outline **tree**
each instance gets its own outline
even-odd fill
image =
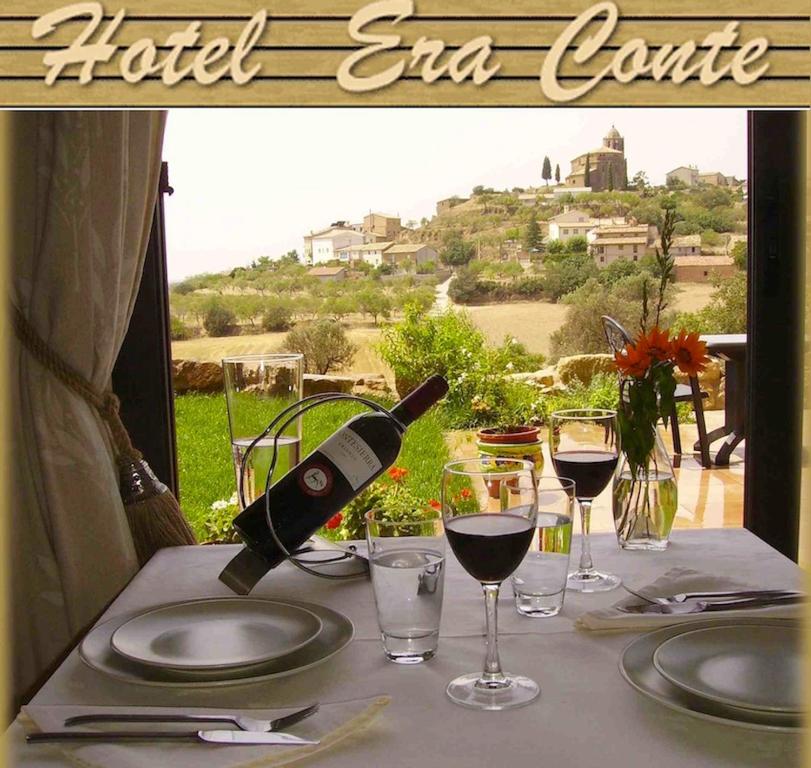
[[[340,321],[347,315],[357,310],[359,304],[354,297],[350,295],[338,295],[326,299],[323,307],[324,313],[329,315]]]
[[[236,325],[236,317],[233,311],[227,307],[220,301],[213,299],[207,305],[204,313],[203,322],[203,326],[210,337],[219,337],[235,335],[240,331]]]
[[[442,262],[449,266],[462,266],[470,262],[474,255],[476,246],[472,243],[464,240],[459,232],[454,231],[447,234],[444,239],[444,248],[440,254],[440,258]]]
[[[265,331],[276,332],[289,330],[292,324],[292,309],[288,303],[280,301],[272,301],[267,304],[266,310],[262,318],[262,326]]]
[[[546,181],[547,187],[549,181],[552,177],[551,166],[548,156],[545,156],[543,161],[542,170],[542,178]]]
[[[747,242],[744,240],[738,240],[732,248],[731,255],[738,269],[743,271],[747,270],[748,252]]]
[[[631,187],[637,190],[641,195],[645,196],[646,192],[650,186],[648,178],[644,171],[638,171],[633,177],[631,181]]]
[[[572,253],[585,253],[588,249],[588,242],[586,237],[581,235],[570,237],[566,244],[566,250]]]
[[[627,160],[625,160],[623,170],[623,182],[622,189],[628,189],[628,177],[627,164]]]
[[[598,270],[591,256],[586,253],[572,254],[565,258],[558,261],[545,264],[544,285],[544,292],[553,302],[581,286],[590,277],[597,276]]]
[[[561,183],[560,182],[560,169],[559,164],[556,164],[555,171],[555,179],[557,184]]]
[[[376,326],[380,315],[388,319],[391,311],[391,302],[389,298],[378,289],[368,288],[358,293],[357,298],[357,302],[358,308],[362,313],[371,315]]]
[[[297,250],[293,249],[282,256],[279,261],[280,265],[291,264],[300,264],[300,259]]]
[[[523,239],[523,246],[525,251],[529,252],[538,251],[542,244],[542,238],[540,228],[537,221],[534,216],[530,220],[525,229]]]
[[[585,187],[591,187],[590,170],[590,154],[587,154],[586,157],[584,175],[584,179],[583,183]]]
[[[608,191],[614,191],[614,181],[613,164],[609,164],[608,170],[607,183],[607,187]]]
[[[305,371],[322,375],[352,363],[357,347],[350,342],[342,325],[332,320],[322,319],[317,321],[298,327],[288,333],[283,344],[283,350],[303,354]]]

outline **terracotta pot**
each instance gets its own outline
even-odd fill
[[[507,444],[530,443],[539,441],[539,434],[540,428],[531,426],[511,426],[504,428],[491,428],[479,430],[477,434],[478,440],[483,443],[496,444]]]
[[[484,460],[490,460],[497,465],[501,462],[514,461],[518,459],[532,462],[538,475],[542,472],[544,464],[541,439],[539,437],[539,427],[518,426],[504,429],[482,429],[477,434],[478,440],[477,444],[480,458]],[[488,485],[488,492],[491,498],[498,498],[500,493],[500,480],[491,480]]]

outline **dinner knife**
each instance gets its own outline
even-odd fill
[[[26,742],[31,743],[62,742],[156,741],[199,741],[210,743],[232,745],[275,745],[290,746],[317,745],[320,741],[304,739],[290,734],[275,732],[263,732],[232,730],[206,730],[182,732],[152,731],[65,731],[32,733],[26,735]]]
[[[688,604],[683,603],[675,604],[654,604],[617,606],[617,610],[624,613],[637,614],[682,615],[697,613],[742,610],[804,602],[806,598],[802,595],[788,595],[781,597],[743,599],[715,602],[699,602]]]

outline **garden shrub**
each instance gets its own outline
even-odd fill
[[[483,425],[491,426],[511,423],[517,418],[516,411],[524,407],[522,398],[532,387],[509,380],[509,373],[536,369],[543,358],[529,354],[524,346],[508,338],[501,347],[490,347],[467,313],[450,310],[435,316],[426,315],[413,306],[407,306],[403,321],[384,329],[378,350],[382,358],[393,370],[398,391],[401,397],[430,375],[441,374],[448,380],[449,392],[443,406],[451,427],[458,428]]]

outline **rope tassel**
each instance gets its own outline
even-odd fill
[[[119,488],[139,563],[143,565],[157,550],[164,547],[195,544],[195,537],[172,492],[158,479],[141,454],[133,445],[119,414],[120,401],[112,391],[98,393],[86,379],[61,359],[36,332],[16,305],[12,305],[14,329],[23,346],[46,368],[70,389],[79,395],[97,411],[109,430],[115,450],[119,472]]]

